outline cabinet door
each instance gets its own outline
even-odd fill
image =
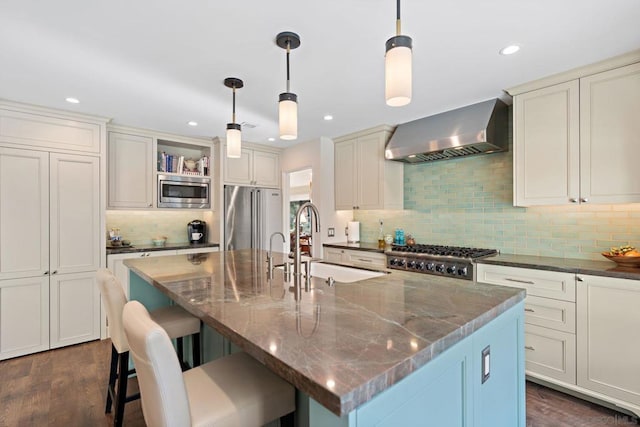
[[[637,332],[640,328],[640,281],[580,275],[577,296],[577,379],[578,386],[640,406],[640,342],[637,338]]]
[[[99,159],[95,157],[51,153],[50,162],[50,268],[52,273],[65,274],[69,273],[93,271],[100,267],[100,248],[101,242],[100,215],[100,184]]]
[[[0,280],[0,360],[45,350],[49,349],[49,276],[4,280]]]
[[[528,375],[540,376],[544,379],[553,378],[569,384],[576,384],[576,338],[575,334],[558,331],[543,327],[527,324],[525,327],[525,344],[526,370]]]
[[[270,187],[279,187],[280,179],[279,155],[275,153],[273,153],[258,151],[254,151],[253,156],[253,179],[255,185]]]
[[[151,137],[132,135],[114,132],[110,132],[108,144],[108,207],[115,208],[149,208],[153,206],[154,176],[154,170],[153,141]]]
[[[573,81],[518,95],[514,99],[514,206],[553,205],[578,203],[580,191],[579,186],[579,147],[580,141],[579,128],[579,87],[578,80]]]
[[[334,262],[335,262],[339,263],[343,261],[344,250],[339,249],[335,248],[324,248],[324,255],[323,257],[325,261]]]
[[[357,169],[358,173],[357,182],[357,203],[358,209],[384,209],[384,182],[383,178],[384,174],[384,142],[378,134],[373,134],[358,138],[356,159],[358,164]]]
[[[27,150],[0,148],[0,279],[43,276],[49,269],[49,153]]]
[[[335,143],[334,154],[334,174],[335,180],[334,184],[335,202],[335,210],[351,210],[357,208],[356,203],[357,185],[356,178],[357,174],[356,157],[356,140]]]
[[[581,197],[591,203],[628,203],[640,201],[640,180],[637,176],[637,160],[640,156],[640,145],[637,138],[640,133],[640,122],[638,113],[640,109],[640,63],[583,78],[580,82],[580,117],[581,128],[580,132],[581,142],[580,148],[581,166]]]
[[[97,339],[100,337],[100,294],[95,281],[95,272],[86,272],[73,274],[53,274],[50,279],[50,347],[55,348]]]
[[[229,158],[224,155],[224,182],[229,183],[251,185],[253,180],[252,171],[253,173],[253,151],[249,149],[243,148],[241,151],[241,158]]]

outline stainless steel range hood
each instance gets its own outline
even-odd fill
[[[443,160],[478,154],[484,154],[508,150],[508,106],[497,98],[479,103],[398,125],[395,131],[386,146],[385,153],[386,159],[410,163],[418,163],[439,160]]]

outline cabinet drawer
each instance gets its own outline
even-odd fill
[[[382,254],[375,253],[362,251],[344,251],[347,258],[345,261],[350,263],[359,265],[367,267],[384,268],[386,267],[386,256]]]
[[[522,288],[527,289],[527,295],[551,298],[567,301],[575,302],[575,274],[569,273],[511,267],[482,264],[477,264],[477,282]]]
[[[178,249],[176,252],[177,255],[192,254],[209,253],[214,252],[218,252],[220,248],[214,247],[205,247],[201,248]]]
[[[525,303],[525,323],[554,329],[565,332],[575,333],[576,323],[576,310],[575,303],[571,302],[533,296],[527,296]]]
[[[528,375],[540,375],[557,379],[564,382],[572,384],[576,384],[576,338],[574,334],[554,330],[533,325],[527,324],[525,327],[525,347],[526,369]]]

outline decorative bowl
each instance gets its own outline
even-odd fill
[[[165,245],[167,238],[163,236],[159,236],[161,237],[154,237],[152,240],[153,245],[157,247],[160,247]]]
[[[601,254],[608,259],[616,263],[621,266],[630,267],[640,267],[640,256],[622,256],[612,255],[606,251]]]

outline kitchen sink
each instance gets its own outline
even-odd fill
[[[349,283],[371,278],[382,276],[389,273],[378,271],[358,268],[320,262],[311,262],[311,275],[314,277],[325,279],[332,277],[336,282]]]

